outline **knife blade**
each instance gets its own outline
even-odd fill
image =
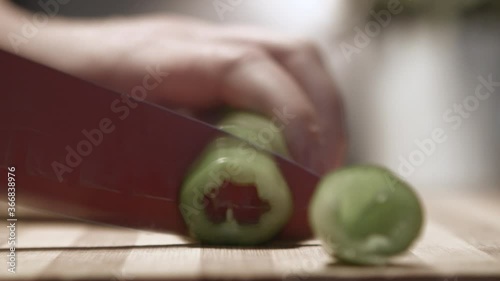
[[[172,232],[186,236],[187,231],[178,208],[178,195],[183,179],[191,165],[207,144],[216,138],[228,134],[209,124],[146,101],[136,101],[137,105],[133,108],[123,100],[123,95],[4,51],[0,51],[0,63],[2,67],[0,105],[0,169],[6,175],[8,166],[16,167],[16,193],[18,203],[82,220],[141,229]],[[307,214],[308,204],[318,180],[318,175],[294,162],[267,151],[276,161],[288,183],[293,195],[294,211],[291,219],[278,237],[282,239],[304,239],[310,236]],[[6,188],[6,179],[0,185]]]

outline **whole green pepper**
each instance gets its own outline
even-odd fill
[[[233,137],[224,136],[216,139],[208,146],[190,171],[183,184],[180,194],[180,209],[191,235],[203,243],[231,245],[253,245],[268,241],[280,231],[290,218],[292,211],[292,197],[287,184],[271,155],[251,147],[245,142]],[[288,155],[285,141],[279,129],[269,120],[258,115],[242,112],[231,114],[219,123],[220,128],[265,149]]]
[[[351,263],[362,264],[382,264],[387,262],[390,257],[401,253],[408,249],[420,233],[423,221],[423,213],[420,201],[412,188],[389,171],[383,168],[374,166],[356,166],[347,168],[343,168],[324,177],[319,184],[312,199],[309,212],[311,225],[315,233],[322,241],[327,251],[338,259]]]

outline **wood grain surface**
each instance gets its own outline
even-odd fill
[[[397,258],[388,266],[374,267],[363,267],[342,265],[326,254],[316,239],[297,244],[276,242],[264,247],[252,248],[204,247],[174,235],[147,232],[44,217],[36,219],[19,218],[17,232],[17,270],[15,274],[7,272],[7,234],[0,236],[0,280],[58,279],[97,280],[183,280],[214,279],[245,280],[261,279],[270,280],[322,280],[326,279],[343,280],[384,280],[500,280],[500,193],[483,191],[470,194],[434,192],[425,196],[424,203],[426,207],[426,225],[422,237],[407,254]]]

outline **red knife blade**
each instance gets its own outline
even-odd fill
[[[16,195],[18,203],[83,220],[135,228],[186,234],[186,229],[178,207],[178,193],[184,177],[193,162],[207,144],[215,138],[227,134],[208,124],[148,102],[140,102],[136,108],[128,107],[129,113],[124,119],[126,103],[121,102],[122,95],[47,67],[6,52],[0,51],[0,64],[2,68],[0,103],[0,169],[3,175],[7,174],[7,167],[15,165],[17,181]],[[284,239],[303,239],[311,236],[306,213],[308,204],[319,177],[309,170],[278,155],[273,154],[293,193],[294,211],[291,219],[278,237]],[[6,180],[2,180],[1,186],[6,188]]]

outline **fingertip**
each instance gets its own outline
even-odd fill
[[[289,149],[294,159],[307,167],[311,167],[316,157],[313,150],[318,148],[321,135],[319,118],[311,102],[292,76],[266,54],[253,50],[241,51],[242,57],[235,56],[234,60],[223,80],[220,96],[222,101],[236,108],[253,111],[274,119],[279,123],[286,138]]]
[[[323,158],[321,154],[321,147],[323,147],[324,137],[321,131],[321,128],[319,122],[319,116],[314,111],[311,106],[311,110],[302,108],[297,110],[298,113],[296,118],[289,123],[285,128],[284,132],[293,159],[303,166],[319,173],[323,171]]]

